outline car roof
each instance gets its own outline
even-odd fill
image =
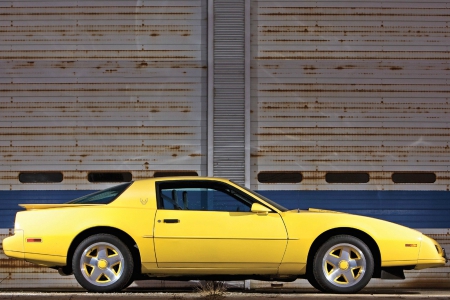
[[[228,179],[217,177],[213,177],[193,176],[172,176],[168,177],[156,177],[144,179],[138,179],[134,181],[155,181],[153,182],[160,181],[169,181],[182,180],[203,181],[208,180],[215,181],[230,182],[230,180]]]

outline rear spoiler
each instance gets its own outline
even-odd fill
[[[105,204],[19,204],[19,206],[26,209],[27,210],[39,210],[43,209],[60,208],[72,207],[89,206],[102,206]]]

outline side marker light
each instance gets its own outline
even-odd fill
[[[40,238],[28,238],[25,240],[29,243],[41,243],[42,241],[42,239]]]

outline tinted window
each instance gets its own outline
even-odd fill
[[[155,171],[154,176],[155,177],[164,177],[181,176],[198,176],[198,173],[194,171]]]
[[[413,172],[409,173],[404,172],[400,173],[393,173],[392,178],[393,182],[396,183],[434,183],[436,180],[436,175],[433,173],[417,173]]]
[[[260,172],[258,175],[258,181],[261,183],[299,183],[301,182],[303,178],[301,173],[299,172],[283,172],[267,171],[265,172]]]
[[[66,204],[107,204],[113,201],[129,187],[132,183],[126,183],[93,193],[73,200]]]
[[[327,183],[368,183],[370,179],[370,177],[368,173],[351,172],[336,172],[334,173],[327,173],[325,177]]]
[[[60,172],[24,172],[19,174],[19,181],[22,183],[58,183],[62,182],[63,178],[63,174]]]
[[[88,181],[91,182],[128,182],[132,181],[132,174],[129,172],[90,172],[88,175]]]
[[[230,186],[224,184],[208,181],[171,181],[167,182],[162,182],[158,184],[159,200],[159,208],[162,209],[198,210],[211,211],[242,212],[249,212],[254,201],[252,198],[234,189]]]
[[[266,202],[276,208],[280,211],[284,212],[289,210],[283,206],[264,196],[243,186],[239,186],[242,188],[252,195],[254,195],[257,197],[258,197]]]

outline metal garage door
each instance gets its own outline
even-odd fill
[[[206,6],[206,0],[160,1],[51,1],[0,1],[0,179],[0,228],[12,228],[17,204],[27,202],[62,202],[92,190],[101,189],[116,182],[175,173],[206,175]],[[36,276],[37,269],[24,264],[10,266],[5,257],[0,257],[0,287],[16,287],[26,284],[45,286],[48,278],[57,285],[66,281],[53,273]]]
[[[417,228],[425,228],[426,233],[444,238],[450,227],[450,202],[449,183],[450,173],[449,82],[450,43],[447,23],[450,12],[447,1],[398,1],[390,2],[368,1],[353,2],[343,1],[276,1],[254,0],[251,7],[252,59],[251,97],[252,113],[251,162],[252,168],[251,187],[291,208],[317,207],[351,212],[385,219]],[[420,286],[444,280],[448,286],[449,267],[427,271],[426,275],[419,278]]]
[[[303,172],[302,188],[311,190],[348,189],[348,185],[331,185],[326,182],[326,172],[368,172],[371,178],[366,184],[350,186],[357,189],[410,190],[447,190],[450,160],[449,150],[450,134],[448,122],[450,88],[448,84],[450,55],[447,24],[449,11],[446,1],[397,1],[390,3],[374,1],[353,2],[339,1],[260,1],[252,1],[252,108],[253,176],[252,187],[260,189],[270,188],[257,180],[258,172],[278,169]],[[393,185],[392,172],[433,172],[437,178],[433,184]],[[282,188],[295,189],[298,185],[289,185]]]

